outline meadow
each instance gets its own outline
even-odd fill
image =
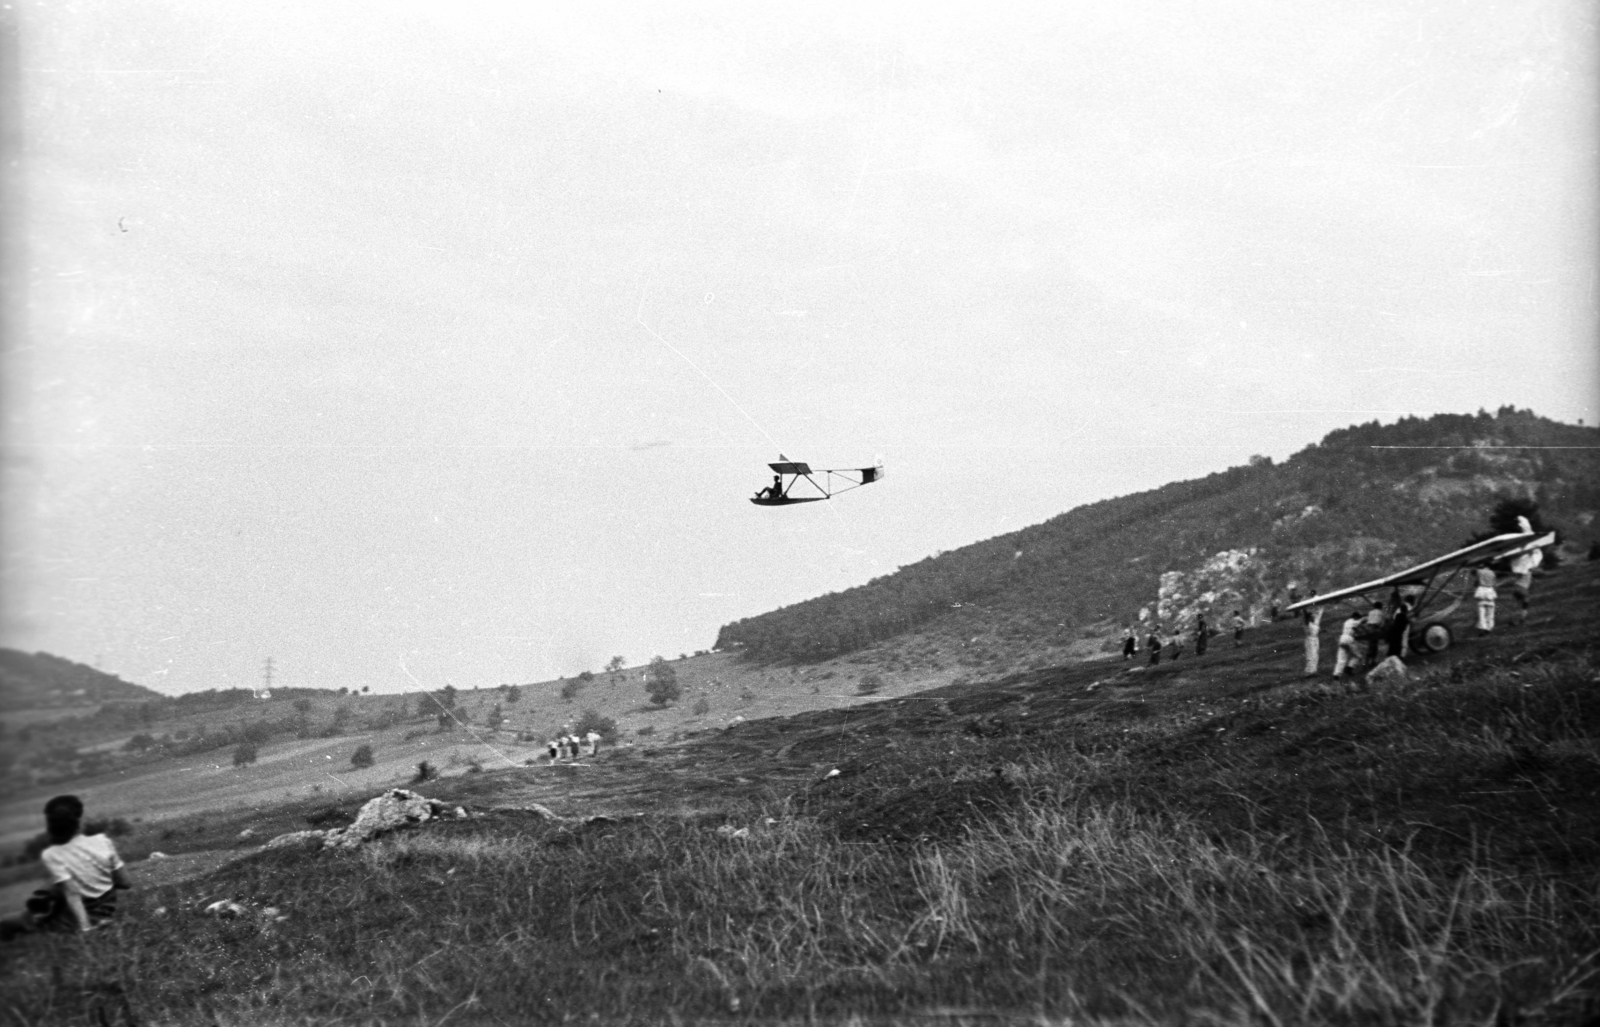
[[[476,811],[472,819],[391,836],[352,853],[268,851],[245,855],[202,877],[135,890],[114,925],[86,937],[39,938],[4,951],[0,1018],[18,1024],[737,1022],[1249,1024],[1584,1024],[1600,1013],[1600,678],[1594,627],[1600,607],[1600,568],[1587,564],[1550,575],[1531,623],[1415,663],[1411,681],[1364,689],[1298,675],[1299,625],[1280,623],[1252,632],[1247,645],[1138,669],[1102,662],[1049,668],[837,709],[748,722],[653,749],[613,750],[588,767],[488,769],[418,787]],[[286,830],[309,817],[352,814],[359,796],[202,817],[181,841],[197,849],[227,844],[245,823]],[[279,911],[218,920],[201,909],[223,897]],[[528,810],[533,801],[606,820],[548,820]]]

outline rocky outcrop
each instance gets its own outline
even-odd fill
[[[354,849],[369,841],[396,831],[439,821],[456,821],[482,817],[532,817],[557,823],[583,826],[588,824],[613,822],[614,818],[601,814],[576,818],[564,817],[539,804],[522,807],[498,807],[474,812],[425,797],[405,789],[395,788],[364,803],[353,823],[345,827],[323,830],[304,830],[278,835],[263,845],[265,849],[303,848],[308,849]]]
[[[468,815],[463,807],[454,807],[407,790],[396,788],[365,803],[353,823],[343,828],[332,829],[325,833],[324,847],[349,849],[354,848],[375,837],[397,829],[415,826],[437,819],[466,819]]]
[[[353,849],[374,838],[392,831],[442,819],[463,820],[470,816],[463,807],[449,805],[397,787],[363,804],[354,822],[345,827],[320,831],[314,830],[292,832],[278,836],[266,843],[265,848],[314,848]]]
[[[1197,614],[1204,613],[1217,617],[1237,609],[1246,610],[1252,618],[1261,613],[1266,589],[1264,582],[1267,566],[1254,549],[1220,551],[1192,571],[1169,571],[1161,575],[1156,612],[1157,619],[1168,625],[1191,623]]]

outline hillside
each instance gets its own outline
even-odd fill
[[[862,585],[723,626],[716,645],[761,663],[818,661],[879,644],[913,666],[979,654],[1000,662],[1018,647],[1112,632],[1143,609],[1169,627],[1202,611],[1225,614],[1240,608],[1256,623],[1310,588],[1358,581],[1455,546],[1485,530],[1489,510],[1504,497],[1532,499],[1546,524],[1560,531],[1571,552],[1581,552],[1596,538],[1595,517],[1600,508],[1600,430],[1556,423],[1530,412],[1503,407],[1497,414],[1445,415],[1338,430],[1279,465],[1263,460],[1198,479],[1083,506],[1034,526],[928,558]]]
[[[162,698],[159,693],[87,666],[45,653],[30,654],[7,648],[0,648],[0,711],[62,707],[87,706],[110,701],[139,701]]]
[[[137,883],[112,925],[87,937],[35,938],[0,961],[6,1023],[629,1023],[1120,1024],[1489,1024],[1578,1027],[1600,1015],[1600,692],[1595,691],[1600,564],[1583,561],[1541,575],[1541,602],[1526,625],[1412,660],[1409,679],[1364,687],[1302,677],[1299,625],[1283,621],[1252,632],[1245,644],[1148,668],[1078,662],[874,703],[751,722],[661,748],[612,748],[578,764],[490,769],[419,786],[425,794],[471,810],[469,818],[399,833],[353,853],[257,849],[262,837],[350,820],[375,785],[240,805],[221,812],[140,823],[118,843]],[[219,898],[247,904],[237,919],[204,913]],[[93,813],[119,812],[110,795],[90,795]]]

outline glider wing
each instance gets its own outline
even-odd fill
[[[1554,532],[1538,537],[1532,531],[1499,535],[1415,566],[1381,578],[1300,601],[1286,608],[1286,612],[1333,602],[1386,588],[1410,585],[1425,585],[1442,573],[1449,573],[1467,566],[1476,566],[1543,547],[1554,543]]]

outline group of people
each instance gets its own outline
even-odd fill
[[[1414,617],[1414,600],[1397,589],[1392,592],[1387,607],[1383,601],[1373,601],[1367,610],[1352,608],[1341,626],[1333,674],[1337,678],[1376,666],[1380,658],[1380,649],[1387,649],[1386,655],[1404,659],[1409,653],[1409,640],[1411,624]],[[1311,653],[1311,628],[1308,627],[1308,673],[1316,673]],[[1320,616],[1310,618],[1311,611],[1307,610],[1307,624],[1320,626]]]
[[[1176,626],[1164,642],[1161,626],[1154,622],[1145,641],[1145,647],[1149,654],[1149,665],[1158,665],[1161,661],[1163,649],[1171,647],[1171,659],[1180,658],[1184,650],[1186,634],[1181,627]],[[1209,624],[1203,612],[1196,616],[1193,632],[1196,656],[1203,656],[1207,651],[1210,638],[1220,633]],[[1139,647],[1138,638],[1134,624],[1130,624],[1125,627],[1123,638],[1122,653],[1124,660],[1136,658]],[[1229,622],[1232,629],[1234,645],[1238,647],[1244,645],[1244,634],[1247,622],[1240,610],[1234,610]]]
[[[131,887],[112,839],[104,834],[82,833],[83,804],[77,796],[65,795],[49,799],[43,810],[50,844],[41,851],[39,858],[50,876],[50,887],[33,892],[21,914],[0,919],[0,941],[8,941],[29,933],[87,931],[100,927],[115,914],[117,892]]]
[[[580,737],[574,734],[564,734],[546,744],[552,763],[564,760],[576,759],[582,756],[591,756],[596,755],[601,736],[592,730]]]

